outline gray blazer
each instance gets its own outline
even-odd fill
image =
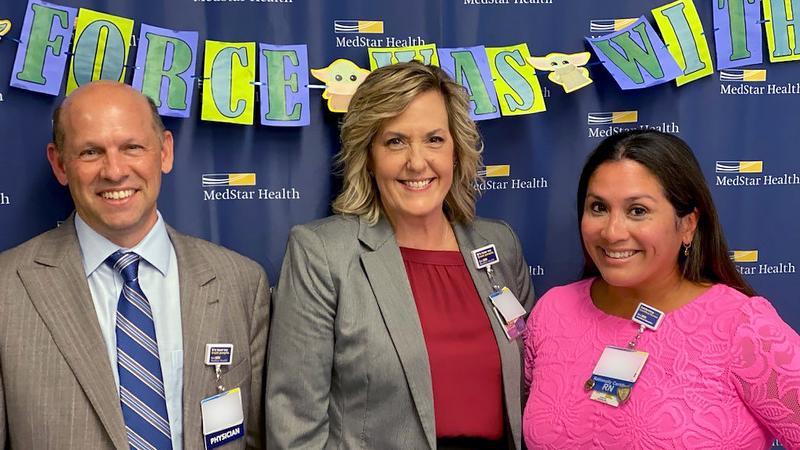
[[[383,218],[374,227],[353,216],[336,215],[292,229],[273,305],[272,333],[268,352],[267,399],[267,444],[270,449],[296,448],[301,449],[435,449],[436,437],[430,369],[423,333],[401,255],[390,224]],[[492,289],[486,273],[475,268],[469,251],[490,243],[496,244],[501,261],[494,266],[498,283],[507,285],[529,311],[534,301],[533,288],[517,237],[503,222],[477,219],[471,225],[454,227],[458,243],[479,295],[485,301]],[[500,351],[506,412],[513,448],[521,449],[521,343],[508,341],[488,305],[484,302]]]
[[[0,254],[0,448],[31,449],[129,449],[111,365],[108,360],[83,266],[74,223],[71,217],[61,226]],[[183,343],[183,440],[185,449],[204,449],[199,401],[216,393],[214,370],[204,365],[205,343],[234,343],[234,362],[221,378],[226,388],[241,386],[247,437],[228,444],[233,448],[262,447],[263,405],[261,398],[269,305],[267,277],[258,264],[240,255],[205,241],[187,236],[167,228],[178,259]]]

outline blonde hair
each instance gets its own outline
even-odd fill
[[[444,202],[448,220],[469,223],[475,218],[475,204],[478,193],[475,185],[479,180],[478,169],[482,164],[482,142],[475,123],[469,116],[469,102],[466,90],[439,68],[414,61],[386,66],[372,72],[358,88],[351,101],[341,127],[341,149],[334,160],[343,177],[343,188],[332,204],[335,213],[359,215],[371,224],[375,224],[383,211],[377,184],[368,172],[369,154],[373,139],[386,121],[401,114],[418,95],[431,91],[439,92],[443,97],[448,116],[448,124],[454,143],[455,165],[452,184]]]

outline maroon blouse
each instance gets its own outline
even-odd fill
[[[488,317],[460,252],[423,250],[400,247],[404,263],[416,305],[427,349],[431,371],[436,429],[437,437],[465,436],[492,439],[502,439],[504,430],[501,363],[496,340]]]

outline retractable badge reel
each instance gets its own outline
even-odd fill
[[[244,433],[242,400],[240,388],[226,390],[222,382],[222,366],[228,366],[232,364],[233,344],[206,344],[205,365],[214,366],[218,393],[201,401],[201,410],[205,450],[213,449],[243,437]]]
[[[495,278],[495,274],[492,266],[500,262],[498,253],[494,244],[490,244],[471,251],[472,257],[477,269],[485,269],[493,290],[489,297],[496,318],[502,327],[508,339],[513,340],[517,338],[525,332],[525,322],[523,317],[526,313],[524,308],[508,287],[501,287]]]
[[[663,312],[644,303],[640,303],[632,317],[633,321],[639,325],[638,333],[628,342],[627,347],[606,346],[597,363],[590,378],[585,382],[584,389],[590,392],[590,399],[616,407],[623,405],[630,397],[632,389],[638,378],[650,353],[636,349],[639,340],[647,328],[655,332],[665,316]]]

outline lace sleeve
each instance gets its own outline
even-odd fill
[[[763,298],[757,297],[751,299],[742,309],[742,319],[736,330],[733,340],[730,375],[738,393],[751,412],[781,443],[787,449],[800,449],[800,336],[780,318],[772,306]]]

